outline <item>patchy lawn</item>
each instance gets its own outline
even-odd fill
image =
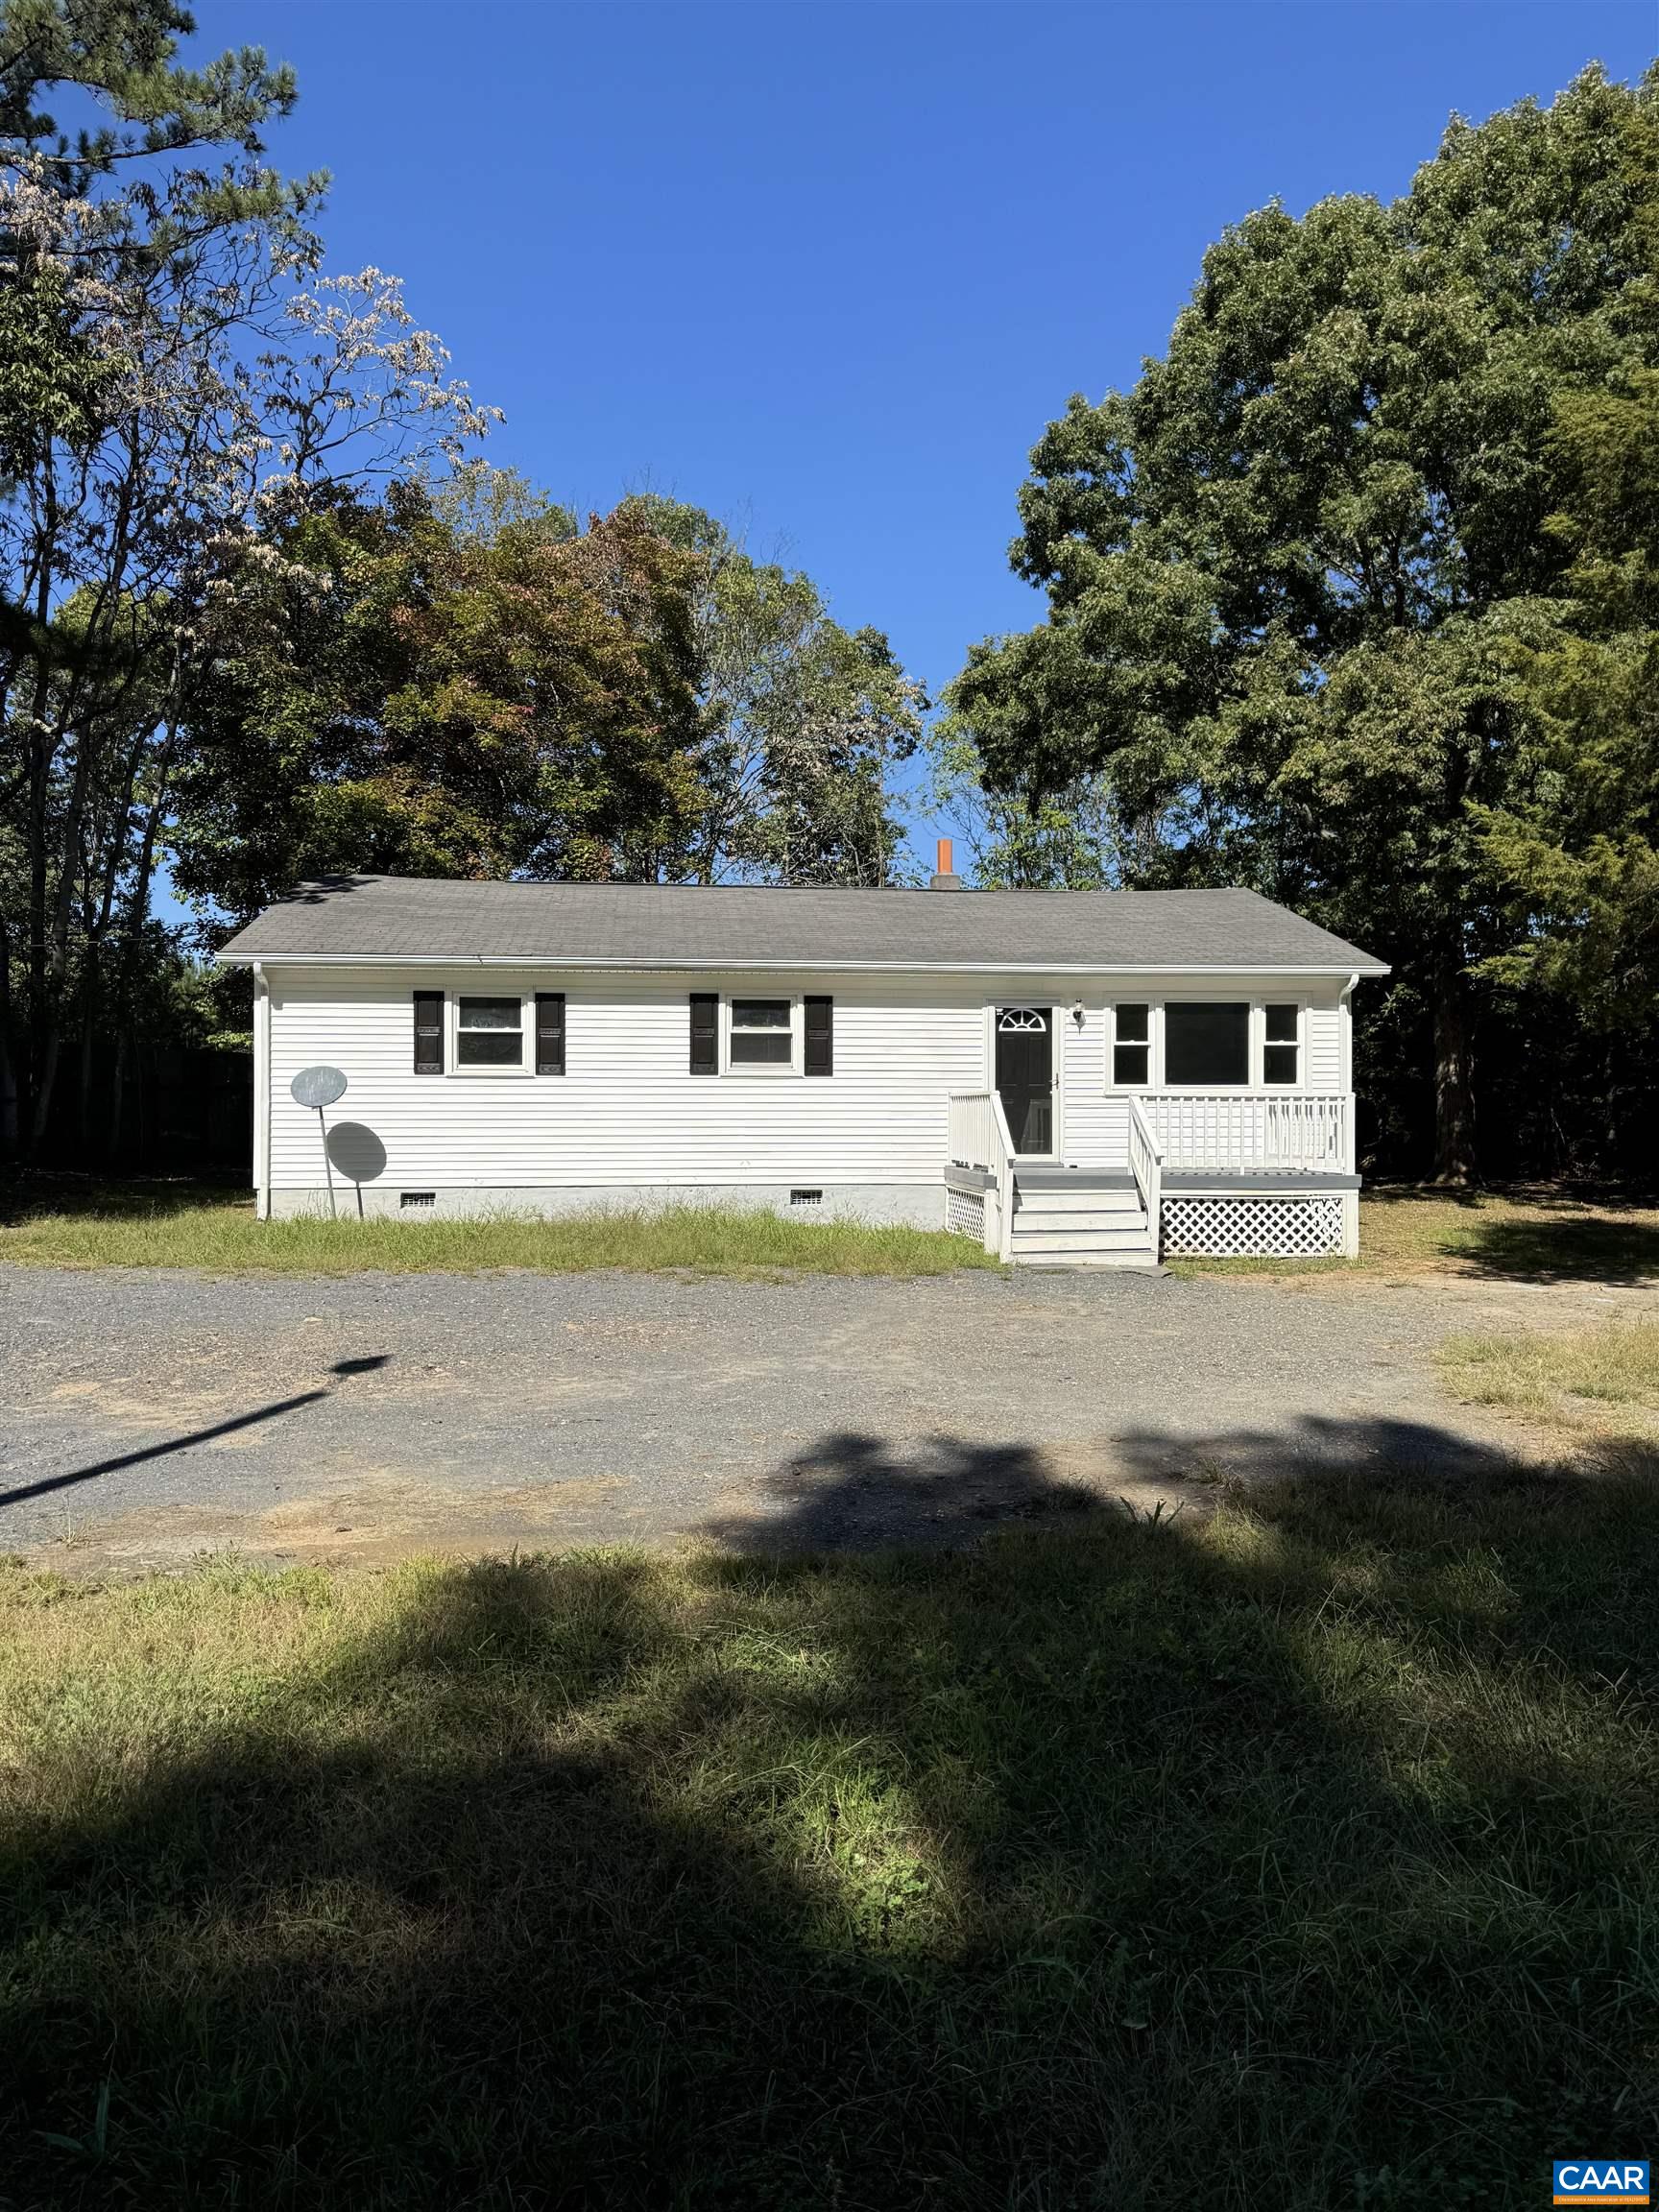
[[[334,1276],[363,1272],[473,1272],[508,1268],[557,1274],[610,1269],[737,1276],[805,1272],[844,1275],[924,1276],[998,1264],[970,1238],[900,1227],[790,1219],[770,1211],[687,1206],[657,1210],[610,1208],[550,1220],[503,1213],[475,1219],[304,1218],[258,1222],[251,1199],[188,1184],[108,1185],[52,1179],[14,1194],[0,1210],[0,1263],[62,1267],[170,1267],[228,1275]]]
[[[362,2208],[711,2206],[741,2212],[1207,2204],[1232,2211],[1527,2202],[1564,2144],[1644,2149],[1659,2021],[1659,1486],[1648,1478],[1583,1483],[1534,1475],[1470,1491],[1311,1479],[1174,1522],[1083,1516],[953,1555],[792,1565],[594,1552],[376,1575],[206,1567],[187,1576],[98,1588],[0,1570],[0,2175],[18,2204]]]
[[[1615,1323],[1560,1334],[1524,1333],[1503,1336],[1452,1336],[1444,1346],[1440,1360],[1450,1388],[1466,1402],[1497,1406],[1568,1422],[1589,1419],[1594,1426],[1627,1426],[1630,1414],[1659,1411],[1659,1322]]]
[[[1420,1274],[1548,1281],[1599,1280],[1618,1283],[1659,1282],[1659,1207],[1617,1200],[1596,1201],[1536,1188],[1509,1194],[1484,1191],[1454,1194],[1412,1187],[1385,1187],[1360,1193],[1360,1257],[1292,1261],[1184,1259],[1171,1263],[1178,1273],[1301,1274],[1334,1272],[1399,1277]]]

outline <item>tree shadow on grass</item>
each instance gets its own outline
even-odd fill
[[[1653,1214],[1592,1215],[1565,1211],[1545,1220],[1500,1214],[1474,1220],[1458,1240],[1455,1251],[1477,1274],[1537,1282],[1590,1281],[1623,1284],[1659,1281],[1659,1218]]]
[[[40,1217],[57,1216],[130,1219],[166,1218],[209,1208],[242,1204],[251,1214],[253,1202],[245,1169],[228,1173],[217,1181],[197,1176],[163,1176],[120,1178],[34,1170],[0,1174],[0,1227],[15,1227]]]
[[[1509,1211],[1483,1190],[1383,1186],[1369,1192],[1366,1204],[1374,1210],[1431,1201],[1455,1210],[1455,1218],[1439,1249],[1476,1275],[1534,1282],[1600,1281],[1621,1284],[1659,1280],[1659,1212],[1654,1203],[1607,1198],[1593,1203],[1571,1191],[1528,1189],[1514,1195],[1529,1212]]]
[[[1564,2142],[1636,2145],[1648,2128],[1659,1988],[1641,1936],[1659,1903],[1653,1712],[1659,1503],[1652,1481],[1593,1482],[1506,1469],[1383,1482],[1352,1472],[1367,1446],[1332,1434],[1333,1467],[1157,1525],[1048,1496],[1038,1454],[999,1472],[1026,1525],[953,1553],[666,1562],[604,1552],[430,1570],[324,1593],[316,1577],[209,1576],[143,1601],[158,1709],[170,1711],[166,1604],[206,1608],[189,1665],[232,1640],[191,1721],[105,1722],[76,1751],[74,1728],[10,1827],[0,2036],[12,2069],[0,2168],[18,2204],[809,2208],[1348,2205],[1521,2201]],[[869,1516],[872,1488],[912,1482],[904,1455],[869,1438],[824,1440],[799,1540]],[[104,2082],[110,2096],[103,2155],[45,2139],[87,2136]],[[236,1701],[251,1649],[287,1651]]]

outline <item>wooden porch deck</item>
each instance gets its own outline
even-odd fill
[[[1352,1094],[1250,1091],[1220,1093],[1122,1093],[1124,1140],[1119,1155],[1036,1161],[1015,1154],[1000,1096],[988,1091],[950,1094],[946,1172],[950,1226],[975,1235],[1006,1261],[1069,1265],[1153,1265],[1168,1252],[1309,1257],[1353,1253],[1358,1246]]]

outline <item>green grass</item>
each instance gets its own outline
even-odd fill
[[[0,1571],[0,2192],[20,2207],[717,2207],[723,2212],[1212,2206],[1321,2212],[1543,2202],[1551,2159],[1577,2146],[1642,2156],[1652,2139],[1659,2023],[1659,1492],[1651,1475],[1586,1482],[1520,1474],[1467,1491],[1310,1478],[1198,1519],[1069,1518],[957,1555],[795,1564],[592,1554],[340,1575],[206,1566],[189,1576],[98,1588]]]
[[[769,1211],[686,1206],[656,1210],[614,1208],[546,1219],[503,1213],[472,1219],[300,1218],[258,1222],[250,1202],[186,1186],[87,1186],[68,1191],[60,1183],[14,1199],[0,1219],[0,1263],[60,1267],[171,1267],[226,1275],[337,1276],[361,1272],[471,1272],[508,1268],[551,1273],[616,1269],[749,1276],[795,1272],[918,1277],[998,1264],[970,1238],[900,1227],[792,1220]]]
[[[1443,1346],[1441,1359],[1449,1382],[1457,1395],[1472,1402],[1557,1416],[1575,1400],[1585,1401],[1599,1412],[1611,1408],[1659,1410],[1659,1323],[1641,1321],[1607,1325],[1558,1334],[1530,1333],[1502,1336],[1454,1336]]]
[[[1636,1283],[1659,1279],[1659,1209],[1631,1202],[1587,1200],[1572,1194],[1546,1190],[1510,1194],[1483,1191],[1454,1194],[1412,1187],[1385,1187],[1360,1194],[1359,1257],[1306,1260],[1185,1259],[1172,1263],[1175,1272],[1299,1275],[1334,1272],[1390,1277],[1430,1273],[1535,1281],[1597,1280]]]

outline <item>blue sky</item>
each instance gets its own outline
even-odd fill
[[[807,568],[845,623],[882,626],[910,668],[936,690],[978,636],[1036,620],[1042,606],[1004,563],[1027,448],[1073,389],[1096,396],[1162,347],[1205,247],[1228,222],[1277,195],[1294,211],[1337,190],[1400,191],[1455,109],[1479,117],[1527,93],[1546,99],[1591,58],[1633,77],[1659,46],[1653,0],[1472,4],[994,5],[801,3],[553,6],[542,0],[198,0],[202,44],[258,43],[298,68],[301,102],[271,146],[286,169],[328,166],[336,179],[325,228],[334,267],[373,263],[403,276],[415,313],[441,333],[478,396],[507,410],[490,449],[574,506],[603,508],[641,485],[693,499],[744,529],[753,549]]]

